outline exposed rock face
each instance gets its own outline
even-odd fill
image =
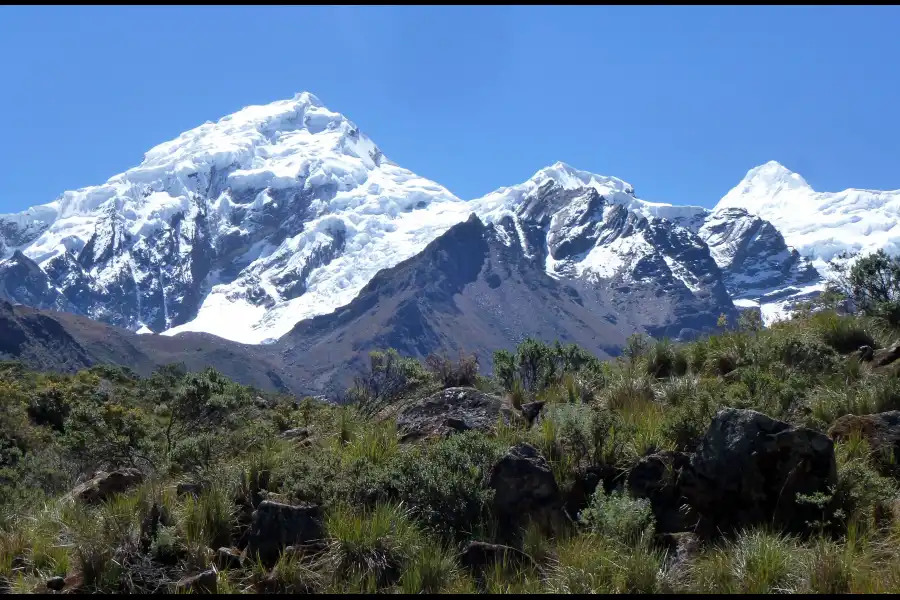
[[[709,215],[698,234],[707,244],[714,259],[723,272],[725,285],[732,299],[741,304],[757,303],[763,306],[763,314],[770,314],[773,310],[783,313],[791,307],[818,294],[821,288],[822,277],[809,260],[803,257],[793,248],[789,247],[781,233],[769,222],[740,208],[724,207]]]
[[[264,563],[271,564],[276,561],[281,551],[287,546],[297,544],[306,544],[319,540],[322,536],[322,512],[319,506],[294,506],[265,500],[260,502],[253,514],[247,550],[250,557],[259,556]]]
[[[543,526],[551,526],[562,517],[562,500],[557,483],[547,461],[531,444],[519,443],[511,448],[491,469],[488,475],[488,487],[494,490],[494,513],[505,523],[521,523],[530,518]]]
[[[420,401],[416,402],[401,409],[397,416],[398,429],[405,440],[415,440],[468,430],[491,431],[501,419],[508,424],[514,422],[518,415],[500,399],[483,393],[473,388],[448,388]]]
[[[726,530],[773,522],[796,532],[821,516],[815,507],[797,502],[797,494],[827,493],[830,487],[836,484],[836,468],[832,441],[827,436],[807,428],[796,428],[751,410],[723,409],[715,416],[688,467],[682,470],[677,485],[690,506],[702,517],[701,529]]]
[[[107,500],[114,495],[123,493],[143,482],[145,476],[136,468],[124,468],[109,472],[101,472],[97,474],[90,480],[76,487],[72,492],[73,497],[87,503],[96,503]]]
[[[627,339],[628,327],[602,317],[614,311],[612,307],[548,275],[542,266],[525,257],[519,245],[505,245],[497,228],[486,225],[475,216],[453,227],[414,257],[375,276],[352,302],[336,312],[301,322],[276,344],[288,363],[310,371],[313,379],[331,392],[351,384],[353,375],[364,369],[368,351],[394,347],[400,354],[423,359],[433,352],[476,353],[483,373],[491,373],[493,351],[503,348],[511,350],[527,336],[578,344],[602,357],[614,355]]]

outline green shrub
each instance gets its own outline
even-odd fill
[[[598,485],[592,497],[589,506],[580,514],[580,520],[589,530],[616,540],[620,540],[631,543],[637,540],[643,535],[652,532],[654,525],[654,517],[648,500],[632,498],[620,491],[616,491],[609,495],[605,494],[603,485]]]
[[[461,351],[458,362],[454,363],[447,355],[430,354],[425,361],[426,369],[439,381],[444,389],[455,387],[475,387],[477,380],[479,364],[476,355],[464,355]]]
[[[407,507],[413,516],[432,529],[453,536],[459,536],[475,527],[487,517],[492,496],[484,484],[485,474],[506,450],[496,442],[477,432],[464,432],[442,440],[427,448],[414,448],[398,454],[384,470],[377,485],[385,494]]]

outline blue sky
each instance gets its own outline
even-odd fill
[[[50,201],[64,190],[97,184],[140,162],[146,150],[208,120],[215,120],[244,106],[288,98],[302,89],[313,92],[330,108],[348,116],[396,162],[468,199],[525,180],[542,167],[561,159],[577,168],[619,177],[635,185],[638,196],[651,200],[711,206],[753,167],[774,158],[804,176],[817,190],[900,189],[900,10],[896,7],[231,7],[4,7],[0,7],[0,53],[3,69],[0,213]]]

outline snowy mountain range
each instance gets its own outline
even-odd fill
[[[801,177],[773,161],[754,169],[712,209],[649,202],[636,197],[633,186],[619,179],[591,174],[560,163],[540,170],[528,181],[468,200],[391,162],[357,126],[306,92],[291,99],[248,108],[191,130],[148,151],[141,164],[99,185],[65,193],[50,203],[0,217],[0,297],[16,303],[74,313],[140,333],[204,332],[246,344],[272,343],[307,327],[294,327],[317,316],[315,331],[335,333],[341,310],[372,291],[372,282],[420,255],[456,226],[478,222],[462,232],[488,242],[470,279],[471,310],[503,314],[500,280],[508,277],[518,285],[513,298],[550,304],[563,285],[567,306],[530,306],[530,311],[566,311],[565,332],[592,318],[616,325],[616,336],[597,326],[594,332],[617,342],[633,330],[683,339],[714,326],[719,313],[735,314],[735,307],[760,306],[768,322],[780,316],[791,303],[822,290],[825,263],[841,250],[899,250],[900,193],[851,190],[835,194],[814,192]],[[403,288],[425,286],[426,268],[457,268],[443,259],[421,260],[403,274]],[[449,314],[467,313],[457,305],[429,323],[442,332]],[[498,262],[513,261],[517,268],[502,270]],[[455,293],[462,303],[468,297],[461,286]]]

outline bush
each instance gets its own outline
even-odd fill
[[[476,355],[465,355],[461,353],[458,361],[455,365],[452,360],[445,355],[440,356],[435,354],[428,356],[425,362],[426,369],[439,381],[444,389],[455,387],[472,387],[476,386],[479,365]]]
[[[371,352],[368,372],[356,377],[354,381],[354,386],[348,394],[348,400],[357,405],[362,413],[369,415],[374,414],[377,410],[417,388],[428,383],[430,377],[420,363],[414,359],[401,357],[395,350],[391,349],[384,352],[378,351]]]
[[[62,389],[56,385],[35,393],[28,407],[29,417],[38,425],[47,425],[60,432],[64,431],[64,423],[71,410],[71,406]]]
[[[413,516],[429,527],[452,537],[459,537],[478,525],[488,516],[491,494],[484,484],[485,475],[505,450],[501,445],[477,432],[464,432],[440,441],[427,448],[414,448],[399,454],[386,467],[379,486],[390,497],[408,507]]]
[[[648,499],[634,499],[617,490],[608,496],[605,492],[602,484],[597,487],[592,497],[589,506],[580,514],[580,520],[589,530],[613,539],[633,543],[642,536],[651,532],[654,526],[654,518]]]

